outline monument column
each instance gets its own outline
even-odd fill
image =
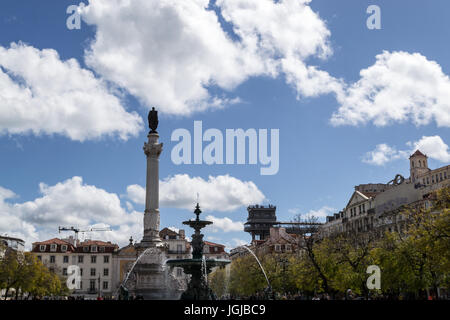
[[[147,158],[146,194],[144,217],[144,233],[142,243],[145,246],[155,246],[161,243],[161,240],[159,236],[160,220],[159,205],[159,157],[162,151],[163,144],[158,142],[159,136],[156,130],[158,125],[158,118],[156,109],[153,107],[148,116],[149,126],[151,130],[148,135],[148,142],[144,144],[143,150]]]

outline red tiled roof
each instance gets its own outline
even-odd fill
[[[58,238],[54,238],[45,241],[32,243],[32,252],[67,252],[75,251],[75,248],[71,243]],[[52,251],[50,251],[50,245],[53,245],[51,244],[56,244],[56,250]],[[62,251],[61,248],[62,245],[67,245],[67,249],[66,251]],[[45,245],[46,247],[44,251],[41,251],[40,248],[41,245]]]
[[[225,247],[225,245],[215,243],[207,241],[204,241],[204,244],[210,246],[216,246]]]
[[[57,238],[53,238],[45,241],[39,242],[35,242],[31,244],[36,245],[41,245],[54,244],[67,245],[71,245],[70,243],[61,239]]]
[[[109,253],[114,251],[119,248],[117,244],[112,243],[98,240],[89,240],[82,242],[75,248],[71,243],[61,239],[57,238],[52,239],[40,242],[34,242],[32,252],[41,252],[39,246],[41,245],[45,245],[47,246],[44,252],[61,252],[61,245],[67,245],[67,252],[71,251],[76,252],[85,253],[83,248],[92,246],[105,247],[105,250],[101,252],[99,251],[93,253]],[[56,251],[50,251],[50,246],[48,246],[52,244],[56,244],[57,246]]]

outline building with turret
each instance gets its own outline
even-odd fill
[[[381,232],[386,231],[403,231],[407,222],[404,216],[397,214],[399,209],[403,206],[407,205],[427,207],[431,206],[430,197],[433,192],[442,188],[450,186],[450,164],[433,170],[428,167],[428,157],[419,150],[417,150],[409,157],[410,165],[410,177],[407,179],[398,174],[389,182],[385,184],[363,184],[356,186],[345,208],[333,215],[326,218],[326,222],[321,228],[321,232],[323,236],[329,236],[335,234],[346,232],[352,232],[361,233],[373,231]]]

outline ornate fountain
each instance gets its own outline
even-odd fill
[[[179,267],[183,268],[185,274],[191,275],[191,277],[186,290],[182,293],[181,298],[183,300],[210,300],[214,299],[211,289],[208,287],[207,278],[207,274],[215,267],[222,267],[231,262],[229,260],[221,259],[206,259],[203,255],[203,248],[204,244],[203,239],[203,234],[199,231],[206,226],[212,224],[212,221],[200,220],[199,216],[201,212],[199,204],[197,203],[194,213],[196,214],[196,219],[192,220],[184,221],[183,224],[188,225],[195,230],[194,234],[192,236],[192,259],[171,259],[166,262],[167,265],[171,267]]]
[[[203,255],[203,236],[199,231],[213,222],[198,219],[201,212],[198,202],[195,211],[196,219],[183,222],[193,228],[195,232],[192,237],[193,259],[183,259],[167,260],[166,248],[159,236],[160,219],[159,202],[159,158],[163,148],[163,144],[159,142],[159,136],[156,130],[158,126],[158,113],[153,107],[148,116],[148,120],[150,131],[148,135],[148,140],[143,149],[147,159],[146,194],[145,208],[143,220],[144,230],[141,242],[129,245],[126,249],[136,253],[136,258],[125,275],[117,290],[118,296],[127,299],[130,294],[147,299],[179,299],[181,293],[181,299],[198,300],[207,300],[213,298],[212,293],[207,284],[207,275],[213,267],[226,265],[231,261],[220,259],[206,259]],[[182,267],[185,274],[190,275],[190,281],[186,289],[186,284],[176,279],[166,267]]]

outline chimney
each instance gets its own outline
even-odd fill
[[[278,228],[279,229],[278,227],[271,227],[270,230],[270,238],[273,239],[277,238],[279,232]]]

